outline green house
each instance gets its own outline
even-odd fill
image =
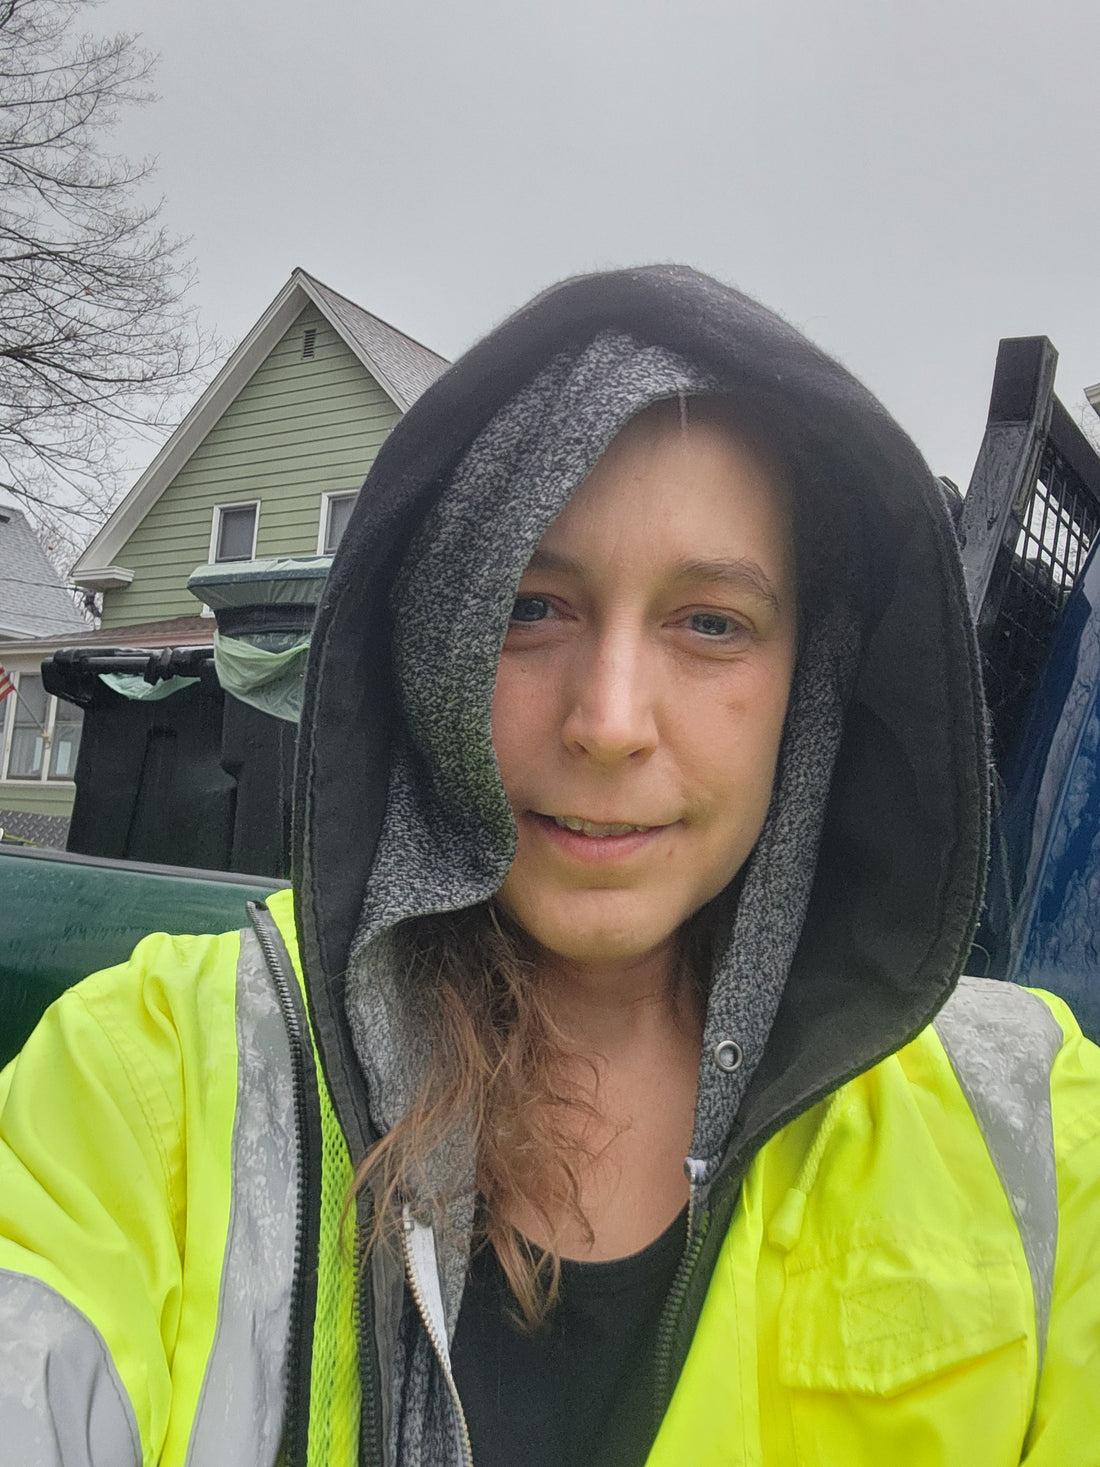
[[[191,616],[196,604],[185,588],[189,573],[202,563],[331,552],[336,544],[357,490],[392,425],[448,364],[443,358],[298,269],[87,549],[72,571],[75,584],[101,593],[103,630]]]
[[[73,567],[72,583],[102,598],[100,629],[66,637],[6,643],[5,656],[28,669],[62,645],[156,649],[211,644],[215,623],[185,587],[190,574],[201,565],[332,553],[346,523],[359,488],[391,426],[445,368],[448,361],[298,268]],[[63,833],[63,817],[72,805],[72,784],[42,781],[38,791],[23,779],[9,802],[29,820],[37,811],[51,815],[55,840]],[[0,811],[11,783],[0,768]]]

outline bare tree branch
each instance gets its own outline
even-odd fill
[[[1100,416],[1084,396],[1071,411],[1074,418],[1093,448],[1100,454]]]
[[[185,297],[192,277],[180,243],[159,224],[161,205],[144,203],[139,195],[153,168],[150,159],[131,161],[108,152],[108,136],[121,110],[152,101],[149,80],[154,59],[129,34],[93,38],[77,29],[95,0],[0,0],[0,487],[18,499],[50,542],[80,544],[105,518],[121,491],[120,445],[138,433],[160,439],[172,424],[180,394],[204,378],[218,347],[202,336]]]

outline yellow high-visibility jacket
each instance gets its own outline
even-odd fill
[[[316,1467],[351,1467],[381,1439],[370,1342],[358,1358],[354,1247],[339,1233],[351,1167],[309,1045],[297,1083],[286,1019],[301,995],[280,996],[253,934],[144,940],[128,965],[96,975],[63,996],[0,1080],[0,1460],[24,1467],[271,1467],[279,1458]],[[651,1467],[797,1467],[898,1463],[910,1467],[1083,1467],[1100,1462],[1100,1060],[1059,1000],[1045,999],[1038,1033],[1056,1033],[1049,1063],[1027,1049],[1027,1026],[983,1055],[1010,1053],[1016,1071],[983,1076],[1025,1159],[1042,1151],[1043,1124],[1053,1137],[1057,1192],[1044,1199],[1040,1156],[1035,1194],[1011,1206],[985,1134],[935,1028],[784,1127],[753,1159],[716,1259],[689,1350],[649,1460]],[[1057,1202],[1057,1241],[1047,1325],[1037,1327],[1033,1292],[1045,1269],[1033,1219]],[[314,1148],[302,1150],[299,1084],[312,1086]],[[289,893],[269,902],[290,951],[295,952]],[[961,1030],[980,1027],[984,990],[973,989]],[[302,1277],[302,1239],[313,1230],[316,1264]],[[1029,1094],[1047,1093],[1048,1121],[1029,1116]],[[1029,1009],[1039,999],[992,984]]]

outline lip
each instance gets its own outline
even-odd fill
[[[525,818],[528,825],[542,836],[558,851],[572,860],[589,865],[603,865],[626,860],[649,847],[671,828],[668,824],[655,825],[648,828],[615,835],[592,836],[560,826],[552,816],[530,811]],[[629,823],[615,821],[599,822],[590,823],[611,824]]]

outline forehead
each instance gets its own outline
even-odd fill
[[[712,415],[681,417],[676,405],[661,404],[632,420],[615,438],[559,516],[547,529],[532,559],[533,567],[568,558],[596,570],[627,563],[635,566],[711,562],[748,558],[765,566],[769,577],[781,580],[793,574],[790,492],[782,472],[755,445]]]

